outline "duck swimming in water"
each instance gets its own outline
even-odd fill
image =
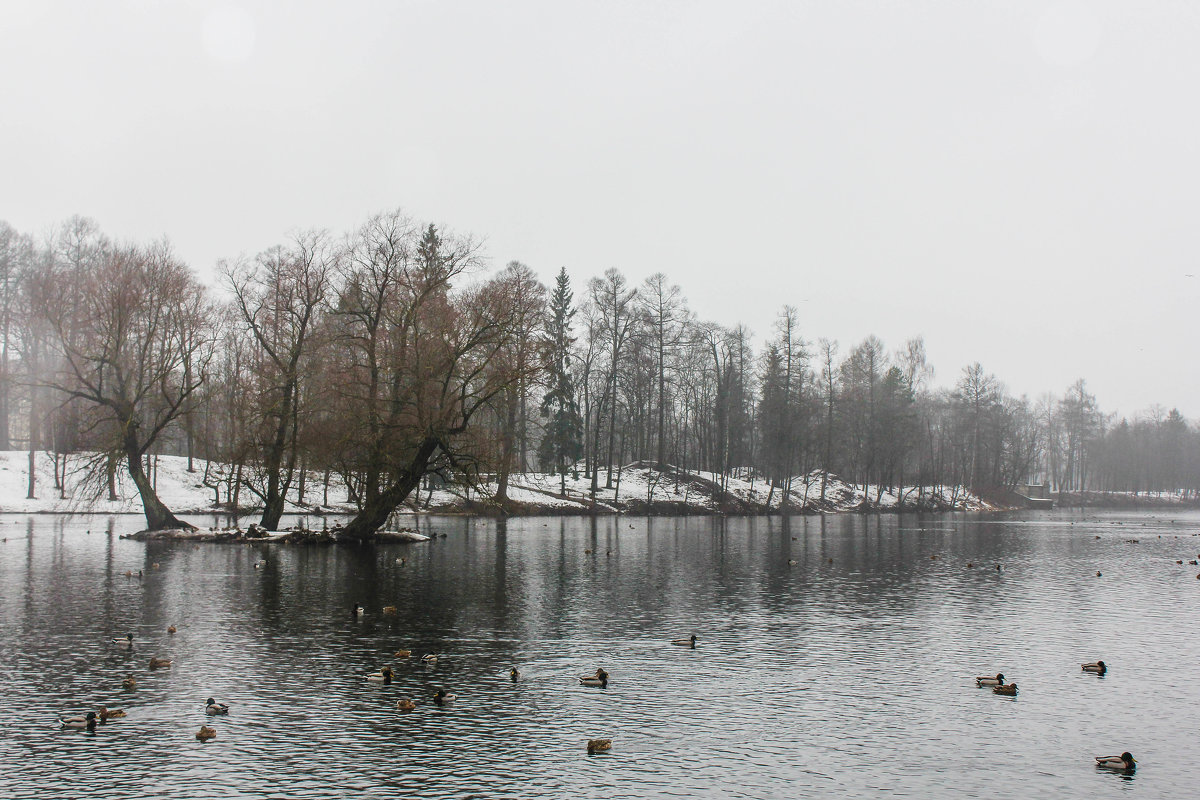
[[[1017,684],[1013,683],[1011,684],[994,686],[992,690],[995,694],[1009,696],[1016,696],[1018,692]]]
[[[409,712],[416,709],[416,705],[414,701],[409,698],[401,698],[396,705],[400,711]]]
[[[594,676],[585,676],[578,678],[581,685],[593,687],[606,688],[607,686],[609,675],[603,668],[598,668]]]
[[[132,674],[128,674],[123,682],[124,689],[128,690],[132,690],[136,688],[137,684],[135,679]]]
[[[205,711],[206,715],[214,716],[219,715],[227,715],[229,710],[228,705],[223,703],[216,702],[214,698],[210,697],[206,700],[206,706]]]
[[[202,742],[210,740],[216,737],[217,734],[215,729],[206,726],[202,726],[196,735],[196,739]]]
[[[101,706],[99,713],[99,719],[102,724],[106,723],[109,719],[114,719],[126,717],[126,712],[122,709],[110,709],[105,706]]]
[[[366,679],[370,681],[379,682],[388,685],[392,683],[394,676],[393,670],[389,666],[385,666],[379,671],[375,673],[367,675]]]
[[[97,721],[97,716],[95,712],[89,712],[84,716],[60,717],[60,724],[63,729],[95,731]]]
[[[110,640],[112,644],[129,648],[132,648],[134,636],[131,632],[124,637],[114,638]]]
[[[449,705],[456,701],[457,695],[448,693],[443,689],[439,689],[437,693],[434,695],[433,702],[439,706],[444,706]]]
[[[593,739],[588,741],[587,748],[587,753],[590,755],[602,752],[611,751],[612,743],[610,739]]]
[[[997,673],[997,675],[993,677],[984,676],[975,678],[978,687],[1003,685],[1005,680],[1003,673]]]
[[[436,663],[439,657],[437,654],[430,653],[425,655],[421,659],[421,661],[427,663]]]
[[[515,666],[510,669],[509,675],[512,682],[517,682],[520,677],[520,672]]]
[[[696,642],[698,638],[695,634],[692,634],[689,639],[680,639],[672,640],[671,645],[689,647],[695,650]]]
[[[352,608],[352,615],[356,617],[361,616],[365,614],[365,608],[360,604],[355,604]]]
[[[1109,756],[1095,757],[1096,765],[1098,767],[1113,769],[1130,770],[1136,769],[1136,761],[1130,752],[1126,751],[1119,756]]]
[[[1093,663],[1088,663],[1081,665],[1082,671],[1104,675],[1108,668],[1103,660],[1098,661]]]
[[[172,660],[168,659],[163,659],[152,657],[149,663],[149,669],[154,670],[162,668],[170,668],[172,664]]]

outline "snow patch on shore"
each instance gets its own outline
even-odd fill
[[[537,473],[511,475],[506,497],[517,512],[573,513],[623,511],[640,512],[717,513],[809,512],[832,513],[856,510],[911,508],[986,510],[994,508],[960,487],[906,487],[901,495],[891,487],[857,486],[819,470],[792,479],[789,492],[769,484],[750,470],[740,470],[731,477],[638,461],[612,473],[600,470],[594,495],[591,480],[580,473],[567,475],[563,497],[560,476]],[[104,489],[97,495],[94,483],[83,480],[89,454],[67,455],[63,488],[55,488],[54,459],[49,453],[36,454],[35,497],[28,499],[28,452],[0,450],[0,513],[143,513],[136,489],[124,469],[117,473],[117,500],[109,500]],[[191,473],[183,456],[159,456],[153,459],[156,490],[161,500],[176,514],[227,513],[227,490],[222,483],[218,505],[213,487],[204,485],[205,463],[197,459]],[[414,491],[402,510],[450,512],[471,505],[478,507],[496,506],[497,483],[491,482],[470,489],[458,487]],[[331,475],[327,503],[322,474],[309,472],[303,504],[295,485],[288,496],[287,513],[352,514],[356,509],[340,479]],[[243,488],[238,501],[244,513],[256,507],[256,497]],[[209,484],[215,483],[216,469],[209,472]]]

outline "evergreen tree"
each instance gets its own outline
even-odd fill
[[[582,455],[582,420],[579,413],[569,367],[573,338],[571,334],[571,320],[575,313],[572,303],[573,297],[565,267],[560,269],[550,300],[548,331],[550,340],[549,391],[544,395],[540,409],[542,416],[548,420],[539,449],[539,458],[543,466],[549,465],[560,474],[560,491],[565,496],[565,475],[567,464],[573,463]]]

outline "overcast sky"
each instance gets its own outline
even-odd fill
[[[564,265],[578,284],[615,266],[635,282],[660,270],[681,286],[698,316],[768,335],[781,304],[798,306],[805,336],[837,338],[844,352],[872,332],[892,348],[923,334],[939,383],[952,384],[965,364],[978,360],[1017,393],[1057,393],[1084,376],[1105,409],[1133,414],[1156,402],[1200,417],[1200,364],[1197,329],[1200,156],[1200,4],[1189,2],[942,2],[909,0],[789,2],[225,2],[41,1],[0,3],[0,219],[36,235],[76,212],[93,218],[113,237],[141,240],[167,235],[183,258],[210,280],[216,259],[258,252],[303,228],[349,229],[374,212],[401,207],[414,216],[484,238],[494,266],[521,259],[548,280]]]

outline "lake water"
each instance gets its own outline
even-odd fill
[[[1185,563],[1200,556],[1200,513],[1063,513],[779,518],[420,519],[421,531],[447,534],[428,544],[323,548],[131,542],[117,536],[140,528],[138,517],[0,516],[0,659],[5,711],[0,718],[0,797],[399,797],[1013,797],[1191,796],[1200,757],[1199,568]],[[129,712],[90,734],[57,729],[57,714],[84,712],[103,704]],[[1096,770],[1091,757],[1127,750],[1140,760],[1133,776]],[[1017,699],[975,688],[973,676],[1001,672],[1020,685]],[[612,675],[608,689],[581,687],[575,678],[601,666]],[[391,687],[368,682],[363,675],[390,663],[397,676]],[[206,718],[203,701],[211,695],[231,706],[229,717]],[[1105,677],[1081,673],[1079,663],[1099,659],[1111,665]],[[587,756],[588,738],[612,738],[611,753]],[[443,710],[429,701],[440,686],[460,696]],[[218,738],[202,745],[193,737],[202,723],[216,728]],[[413,696],[419,708],[405,715],[394,708],[399,697]],[[694,632],[700,637],[695,651],[669,644]],[[148,671],[151,656],[175,660],[170,670]],[[129,631],[136,637],[132,651],[108,643]],[[132,671],[138,687],[125,692],[121,680]],[[441,654],[434,666],[416,657]],[[391,658],[402,647],[414,658]]]

